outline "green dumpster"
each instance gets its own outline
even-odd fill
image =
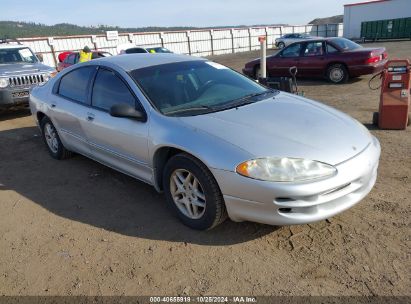
[[[390,39],[398,39],[411,38],[411,17],[406,18],[390,19],[385,20],[369,21],[362,22],[361,27],[361,37],[365,40]]]

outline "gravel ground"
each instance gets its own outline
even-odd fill
[[[378,109],[378,93],[368,90],[368,76],[353,80],[343,85],[331,85],[321,80],[304,80],[299,83],[306,96],[320,101],[344,111],[368,126],[381,142],[382,152],[378,181],[374,189],[360,204],[338,216],[314,224],[286,227],[275,227],[251,223],[236,223],[228,221],[211,231],[199,232],[188,229],[171,216],[165,205],[163,196],[148,186],[81,156],[65,161],[57,161],[49,157],[35,125],[27,110],[15,110],[0,114],[0,295],[151,295],[155,294],[186,295],[411,295],[410,231],[411,183],[411,128],[405,131],[384,131],[374,129],[371,125],[372,112]],[[240,70],[246,61],[259,55],[257,51],[216,57],[212,59]],[[391,57],[411,57],[411,41],[377,43],[386,46]]]

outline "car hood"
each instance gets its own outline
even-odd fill
[[[11,64],[0,64],[0,76],[10,76],[28,74],[36,73],[41,72],[49,72],[53,71],[53,68],[40,63],[29,64],[21,63],[13,63]]]
[[[246,63],[246,65],[257,64],[259,64],[261,59],[262,58],[257,58],[253,59]],[[269,60],[269,59],[274,57],[280,52],[278,51],[275,52],[271,54],[266,56],[266,59]]]
[[[281,93],[275,97],[237,108],[208,114],[179,118],[186,124],[193,128],[201,130],[220,138],[250,153],[256,157],[264,157],[269,156],[302,158],[324,162],[333,165],[338,164],[354,156],[366,148],[371,141],[371,136],[367,129],[355,120],[348,116],[334,109],[308,99],[285,93]]]

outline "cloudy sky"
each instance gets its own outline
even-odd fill
[[[0,0],[0,20],[29,21],[48,24],[64,23],[71,23],[79,25],[117,25],[123,27],[168,26],[199,26],[243,25],[284,23],[293,24],[304,24],[315,18],[343,14],[343,4],[365,1],[351,0],[208,0],[77,0],[42,0],[38,1],[18,0]]]

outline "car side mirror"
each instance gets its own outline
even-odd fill
[[[38,58],[40,62],[43,62],[44,60],[43,54],[37,53],[36,54],[37,59]]]
[[[109,112],[111,116],[115,117],[132,118],[139,121],[146,121],[146,116],[144,112],[142,110],[136,109],[128,104],[124,103],[119,103],[117,104],[116,104],[111,107]]]

